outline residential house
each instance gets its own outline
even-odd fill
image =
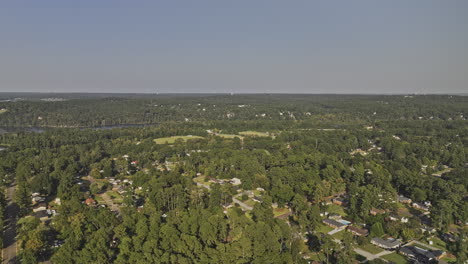
[[[346,200],[340,197],[336,197],[338,198],[333,198],[332,200],[333,204],[334,204],[338,205],[343,206],[347,205],[347,202],[345,201]]]
[[[46,210],[40,210],[42,211],[38,211],[33,214],[33,216],[37,218],[41,221],[44,222],[48,220],[49,218],[49,216]]]
[[[332,219],[324,219],[322,222],[327,225],[333,228],[337,228],[341,229],[345,227],[346,227],[346,225],[342,223]]]
[[[402,195],[399,195],[398,198],[398,202],[402,203],[411,204],[412,200],[411,199],[406,197]]]
[[[372,215],[376,216],[377,215],[386,213],[386,211],[381,209],[372,208],[369,213]]]
[[[242,183],[240,179],[236,178],[232,178],[230,181],[231,184],[235,186],[237,186],[241,184]]]
[[[367,229],[365,229],[353,226],[349,226],[348,225],[347,230],[355,235],[360,236],[367,236],[369,233]]]
[[[33,212],[35,212],[46,211],[47,209],[47,204],[43,202],[40,203],[33,207]]]
[[[399,250],[400,254],[401,254],[418,263],[432,263],[436,262],[445,256],[446,252],[445,252],[441,250],[429,250],[425,249],[415,246],[405,246]]]
[[[441,235],[441,237],[444,241],[448,242],[455,243],[457,239],[453,234],[449,233],[445,233]]]
[[[341,215],[340,215],[336,213],[332,213],[328,215],[329,220],[330,219],[337,220],[341,219]]]
[[[85,200],[85,204],[89,206],[95,205],[98,203],[92,198],[90,197]]]
[[[36,196],[32,197],[32,202],[33,204],[45,202],[46,200],[46,198],[41,196]]]
[[[399,221],[403,223],[406,223],[410,220],[406,217],[404,217],[394,214],[390,214],[392,215],[389,215],[388,219],[391,221]]]
[[[371,241],[371,243],[382,248],[387,249],[395,249],[401,246],[402,242],[400,240],[391,238],[387,239],[377,238],[373,238]]]
[[[412,202],[412,207],[418,209],[425,211],[429,211],[429,207],[424,204],[415,202],[413,204]]]

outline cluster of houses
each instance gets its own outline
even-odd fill
[[[56,210],[49,207],[48,206],[46,202],[47,197],[43,196],[38,193],[32,193],[31,197],[32,197],[33,212],[33,216],[37,218],[41,221],[44,222],[48,222],[51,218],[52,217],[56,216],[57,214]],[[56,198],[55,203],[59,205],[60,203],[60,198]]]
[[[111,185],[112,183],[112,190],[117,192],[122,195],[123,194],[127,191],[125,187],[125,186],[129,186],[133,185],[133,181],[127,179],[121,180],[113,178],[109,178],[108,180]]]
[[[331,232],[337,232],[342,230],[345,229],[355,235],[360,236],[367,236],[369,233],[367,229],[362,228],[350,225],[353,224],[349,221],[342,219],[340,215],[338,214],[333,213],[328,215],[328,218],[324,219],[322,222],[326,225],[331,227],[335,229],[335,230]]]
[[[221,179],[211,178],[210,177],[209,182],[213,183],[217,183],[222,185],[226,184],[230,184],[234,186],[237,186],[242,184],[241,180],[237,178],[227,179]]]

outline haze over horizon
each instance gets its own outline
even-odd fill
[[[140,93],[314,93],[341,94],[468,93],[468,1],[405,0],[385,1],[360,0],[356,1],[213,1],[117,1],[28,0],[0,2],[0,92],[57,92]]]

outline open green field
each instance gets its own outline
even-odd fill
[[[397,264],[408,264],[410,263],[404,256],[400,255],[395,252],[388,255],[387,255],[380,257],[386,260],[390,261]]]
[[[216,134],[216,136],[217,136],[228,139],[232,139],[236,137],[241,138],[239,139],[243,139],[243,136],[232,134]]]
[[[242,131],[244,132],[239,132],[240,135],[247,136],[252,136],[263,137],[267,137],[271,136],[269,134],[264,132],[250,131]]]
[[[192,139],[203,139],[203,137],[197,136],[187,135],[189,136],[178,136],[166,137],[162,138],[154,139],[154,142],[157,144],[171,144],[175,143],[176,140],[181,139],[184,141],[186,141]]]
[[[8,110],[6,109],[0,109],[0,114],[6,113]]]
[[[371,244],[367,244],[365,245],[359,246],[360,249],[364,250],[373,254],[377,254],[383,251],[383,250]]]

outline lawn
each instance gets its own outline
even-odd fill
[[[410,263],[404,256],[400,255],[395,252],[388,255],[382,256],[383,259],[390,261],[396,264],[408,264]]]
[[[121,195],[114,191],[108,191],[107,194],[113,201],[113,202],[117,203],[122,202],[123,199]]]
[[[450,263],[454,263],[456,262],[456,258],[452,255],[453,256],[447,256],[443,258],[442,259],[442,260],[447,262]]]
[[[263,137],[267,137],[271,136],[269,134],[264,132],[250,131],[242,131],[244,132],[239,132],[240,135],[249,136]]]
[[[359,246],[360,249],[364,250],[373,254],[377,254],[383,251],[383,250],[371,244],[367,244],[365,245]]]
[[[103,199],[104,198],[99,197],[101,196],[96,195],[95,198],[96,201],[100,204],[104,204],[105,203]]]
[[[181,139],[184,141],[186,141],[192,139],[203,139],[203,137],[197,136],[187,135],[189,136],[176,136],[153,139],[156,144],[171,144],[175,143],[176,140]]]
[[[0,114],[6,113],[8,110],[6,109],[0,109]]]
[[[320,224],[317,229],[316,231],[318,232],[327,234],[329,232],[333,230],[334,229],[326,225]]]
[[[440,239],[436,237],[432,237],[434,238],[430,238],[429,240],[433,241],[433,245],[432,246],[436,247],[442,250],[447,251],[446,247],[446,243]]]
[[[344,233],[347,231],[344,230],[342,230],[338,232],[332,235],[331,235],[334,239],[343,240]]]

